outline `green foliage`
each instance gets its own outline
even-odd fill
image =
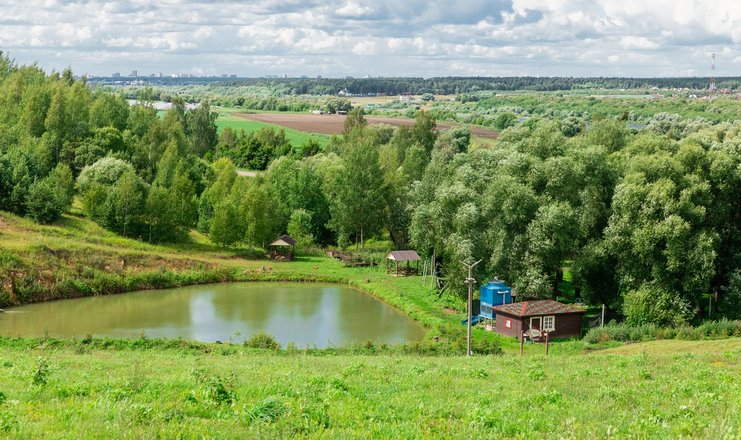
[[[333,98],[329,98],[324,104],[323,108],[327,113],[334,114],[340,111],[349,112],[352,108],[351,102],[345,99]]]
[[[189,396],[189,400],[196,402],[202,400],[206,405],[215,406],[219,406],[223,405],[228,406],[232,405],[236,400],[236,396],[233,390],[233,386],[230,381],[219,375],[209,374],[204,370],[198,369],[194,373],[197,382],[201,387],[199,391],[193,390]]]
[[[301,250],[307,249],[314,245],[314,238],[312,234],[313,225],[311,213],[304,209],[297,209],[292,212],[287,228],[287,231],[290,236],[296,240],[296,247]]]
[[[626,341],[641,342],[654,340],[673,339],[698,340],[707,339],[722,339],[741,335],[741,321],[719,320],[721,321],[707,321],[696,327],[685,326],[677,327],[663,327],[652,324],[633,325],[626,323],[621,324],[611,323],[602,327],[590,329],[583,340],[588,344],[601,344],[612,341],[628,342]]]
[[[342,167],[334,178],[329,192],[333,195],[330,206],[331,218],[329,225],[337,234],[340,244],[346,244],[352,241],[359,243],[362,248],[366,238],[375,234],[381,227],[383,208],[383,182],[382,172],[378,164],[378,152],[367,140],[351,139],[342,155]]]
[[[364,112],[362,108],[358,107],[350,111],[347,115],[344,122],[344,130],[345,134],[349,134],[355,130],[361,130],[367,127],[367,122],[364,116]]]
[[[252,348],[261,349],[276,350],[280,348],[278,341],[271,335],[267,333],[263,332],[258,332],[254,334],[244,342],[244,346]]]
[[[497,129],[502,130],[516,125],[518,120],[516,115],[512,113],[499,113],[494,120],[493,124]]]
[[[214,207],[215,212],[210,224],[209,235],[213,242],[222,246],[227,246],[235,243],[243,239],[244,235],[243,222],[238,209],[231,200],[224,200]]]
[[[728,286],[722,286],[722,296],[718,308],[722,315],[729,319],[741,319],[741,270],[737,270],[731,275]]]
[[[111,157],[107,157],[99,160],[93,164],[84,168],[81,172],[77,179],[77,184],[79,192],[84,196],[87,191],[95,184],[108,186],[112,186],[126,173],[134,172],[133,166],[129,163],[123,160]]]
[[[48,362],[50,354],[46,356],[38,356],[35,367],[33,368],[31,376],[31,384],[37,386],[42,387],[48,384],[48,378],[50,371]]]
[[[59,217],[65,207],[63,199],[59,197],[56,187],[51,179],[47,178],[36,182],[30,186],[26,201],[26,206],[29,216],[39,223],[51,223]]]
[[[674,292],[669,291],[660,286],[645,283],[636,290],[627,292],[624,297],[623,312],[626,318],[626,323],[630,325],[652,324],[663,327],[670,326],[680,326],[688,323],[692,315],[689,304],[683,300]]]

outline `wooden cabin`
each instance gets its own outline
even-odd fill
[[[582,319],[586,311],[577,307],[552,300],[532,300],[506,304],[493,307],[496,314],[495,331],[506,336],[520,337],[524,332],[536,340],[548,332],[550,338],[581,337]]]

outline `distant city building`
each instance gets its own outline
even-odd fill
[[[120,78],[121,76],[122,75],[118,72],[114,72],[112,75],[113,78]]]
[[[235,74],[231,74],[230,77],[233,78],[237,78],[237,75]]]
[[[138,71],[136,70],[132,70],[131,74],[129,75],[132,77],[138,77]]]

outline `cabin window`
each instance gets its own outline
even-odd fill
[[[510,319],[506,319],[505,322],[505,326],[506,328],[510,328],[512,327],[512,323]]]
[[[543,317],[543,330],[548,331],[555,331],[555,316],[547,316]]]

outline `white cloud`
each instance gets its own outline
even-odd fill
[[[644,37],[632,36],[625,36],[620,39],[620,43],[623,48],[627,50],[637,49],[642,50],[658,49],[659,44],[648,39]]]
[[[363,5],[353,1],[351,1],[335,11],[336,15],[343,17],[362,17],[374,15],[374,11],[371,7]]]
[[[69,65],[78,73],[109,74],[114,71],[236,73],[244,76],[283,73],[332,76],[395,75],[433,76],[440,75],[652,75],[691,72],[708,75],[709,53],[718,53],[718,76],[734,74],[740,58],[741,10],[734,0],[648,0],[392,0],[382,2],[367,0],[256,0],[248,5],[236,0],[205,2],[190,0],[133,0],[129,2],[102,0],[33,0],[13,2],[0,0],[0,48],[22,63],[38,62],[44,68],[60,70]]]

